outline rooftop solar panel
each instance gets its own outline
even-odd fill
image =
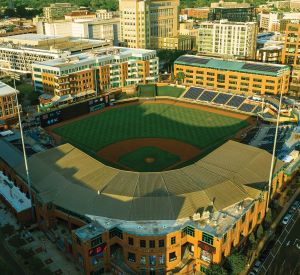
[[[277,72],[283,68],[279,66],[274,66],[258,64],[247,63],[242,66],[242,69],[251,70],[263,71],[270,72]]]
[[[186,62],[192,63],[203,64],[207,64],[209,61],[209,59],[202,58],[200,57],[186,56],[182,56],[178,58],[177,61]]]

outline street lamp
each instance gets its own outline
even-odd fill
[[[266,207],[266,213],[269,209],[269,204],[271,193],[270,195],[271,190],[273,174],[274,171],[275,157],[277,142],[278,131],[280,115],[281,111],[282,99],[282,90],[281,88],[280,96],[278,112],[277,117],[275,134],[273,147],[271,164],[269,177],[268,188],[267,198]]]
[[[22,147],[23,151],[24,161],[26,173],[27,183],[29,195],[30,202],[31,202],[32,217],[33,221],[35,216],[34,213],[33,202],[32,198],[31,189],[31,183],[28,166],[27,157],[25,147],[23,132],[21,118],[19,105],[16,86],[15,74],[13,78],[14,90],[16,99],[17,109],[19,124],[20,131],[21,137]]]

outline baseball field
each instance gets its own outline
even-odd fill
[[[174,168],[183,163],[200,156],[220,145],[249,125],[248,121],[246,116],[223,111],[197,107],[189,107],[190,104],[175,102],[163,103],[158,101],[139,104],[126,105],[117,107],[113,107],[98,113],[94,113],[82,118],[52,126],[51,131],[61,138],[63,142],[68,142],[90,154],[119,168],[136,171],[160,171]]]

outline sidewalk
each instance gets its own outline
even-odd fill
[[[260,253],[264,247],[266,243],[273,234],[276,227],[280,222],[285,214],[286,214],[287,209],[288,210],[292,203],[300,193],[300,188],[298,187],[297,191],[293,194],[291,198],[285,204],[280,213],[276,218],[271,225],[269,230],[265,232],[265,233],[264,237],[260,240],[256,248],[255,253],[253,251],[251,259],[249,263],[249,266],[246,266],[245,270],[243,272],[242,271],[240,275],[243,275],[248,274],[250,268],[253,264],[253,263],[256,259],[256,258]]]

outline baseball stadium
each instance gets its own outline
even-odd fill
[[[89,109],[86,113],[72,110],[72,117],[61,119],[64,109],[41,115],[41,123],[54,138],[58,146],[31,156],[28,161],[31,172],[32,195],[38,225],[49,232],[58,228],[69,228],[61,239],[65,252],[71,254],[85,274],[100,274],[107,271],[116,274],[186,274],[197,271],[205,273],[210,264],[222,262],[234,249],[240,245],[263,220],[266,212],[268,184],[272,156],[268,151],[240,142],[262,117],[253,111],[262,105],[249,97],[237,101],[236,95],[230,95],[216,104],[210,103],[223,94],[194,87],[160,87],[148,85],[137,89],[110,102],[101,97],[101,106],[95,105],[93,99],[86,103]],[[21,194],[28,193],[25,168],[21,157],[12,159],[2,157],[14,154],[11,147],[3,145],[4,151],[0,153],[0,166],[3,178],[18,189]],[[271,185],[271,199],[289,182],[296,172],[297,165],[291,166],[277,158]],[[19,205],[14,207],[16,216],[24,223],[32,211]],[[267,107],[270,114],[276,114],[270,103]],[[13,198],[8,196],[7,203],[14,206]],[[253,108],[240,107],[244,104],[253,105]],[[205,91],[204,101],[200,97]]]

